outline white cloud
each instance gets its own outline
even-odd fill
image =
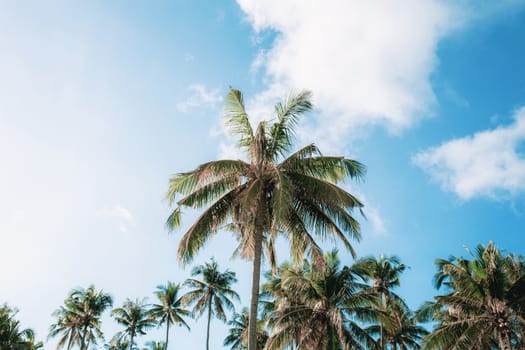
[[[444,190],[452,191],[462,199],[466,200],[481,196],[496,199],[512,196],[525,191],[525,156],[518,148],[525,140],[525,106],[515,112],[513,124],[506,126],[500,126],[492,130],[488,130],[476,133],[474,135],[456,139],[446,142],[440,146],[419,153],[413,159],[414,163],[426,171],[435,181],[439,182]]]
[[[383,125],[394,133],[410,126],[421,118],[430,114],[435,98],[429,78],[437,63],[436,50],[438,40],[462,23],[460,11],[444,2],[435,0],[387,1],[383,2],[339,0],[328,3],[315,1],[274,0],[261,2],[249,0],[237,0],[256,32],[268,29],[276,31],[277,35],[272,47],[263,55],[257,56],[253,66],[260,66],[263,59],[268,81],[268,89],[256,98],[255,107],[260,102],[268,102],[277,96],[283,97],[282,92],[295,88],[305,88],[313,90],[316,104],[321,110],[323,118],[312,132],[322,139],[328,139],[324,125],[333,126],[329,138],[336,141],[355,126],[375,124]]]
[[[365,213],[367,218],[371,224],[371,233],[376,235],[379,236],[386,236],[388,235],[386,231],[385,223],[379,211],[376,207],[370,206],[366,206],[365,209]]]
[[[185,100],[178,103],[176,108],[181,112],[185,113],[195,108],[212,107],[216,106],[222,99],[219,89],[210,90],[203,84],[192,84],[188,89],[192,92]]]
[[[126,208],[122,206],[117,204],[112,206],[105,206],[100,212],[100,216],[116,219],[117,223],[118,223],[118,227],[121,232],[127,232],[130,226],[135,226],[135,220],[133,216],[130,211]]]

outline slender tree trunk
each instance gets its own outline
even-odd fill
[[[261,205],[258,209],[255,226],[254,251],[252,281],[251,296],[249,321],[248,344],[248,350],[257,350],[257,339],[256,335],[257,329],[257,316],[259,296],[260,273],[262,256],[262,244],[264,225],[265,207],[264,203],[266,199],[261,195],[260,201]],[[263,189],[262,194],[266,193]]]
[[[133,343],[134,337],[134,333],[133,330],[130,334],[130,350],[133,350]]]
[[[384,350],[383,333],[383,323],[384,322],[380,321],[380,339],[379,337],[380,345],[380,349],[383,350]]]
[[[167,350],[168,348],[169,331],[170,324],[169,317],[167,321],[166,334],[165,346],[164,349]]]
[[[81,339],[80,346],[80,350],[84,350],[85,348],[85,338],[87,330],[87,325],[84,325],[82,334]]]
[[[511,331],[507,330],[505,332],[505,344],[508,350],[512,350],[512,348],[510,336],[510,332]]]
[[[206,349],[209,350],[209,341],[210,331],[211,313],[211,297],[208,302],[208,311],[207,328],[206,345]]]

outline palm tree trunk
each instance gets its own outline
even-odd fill
[[[512,348],[510,336],[510,330],[507,329],[505,332],[505,344],[508,350],[512,350]]]
[[[169,331],[170,323],[169,319],[167,320],[166,337],[164,349],[167,350],[168,348]]]
[[[133,350],[133,343],[134,337],[134,333],[133,330],[130,334],[130,350]]]
[[[208,311],[207,328],[206,345],[206,349],[209,350],[209,339],[210,331],[211,313],[211,297],[208,302]]]
[[[383,350],[384,350],[383,333],[383,323],[381,319],[380,324],[380,339],[379,337],[380,345],[380,349]]]
[[[263,203],[259,209],[258,207],[255,227],[253,267],[252,280],[251,296],[249,320],[248,341],[248,350],[257,350],[257,339],[256,335],[257,329],[257,317],[259,294],[260,275],[262,252],[263,226],[264,224],[265,208]],[[265,197],[261,196],[260,203],[265,201]],[[266,192],[262,191],[260,192],[264,193]]]
[[[81,339],[80,346],[80,350],[84,350],[85,346],[85,338],[87,330],[87,325],[84,325],[82,334]]]

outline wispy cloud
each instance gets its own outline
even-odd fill
[[[181,112],[185,113],[195,108],[207,108],[216,106],[222,99],[219,89],[214,89],[210,90],[203,84],[194,84],[189,87],[190,94],[182,101],[177,104],[177,109]]]
[[[453,192],[463,200],[467,200],[477,197],[486,197],[494,199],[500,199],[509,197],[525,191],[525,156],[519,148],[525,141],[525,106],[513,113],[514,123],[506,126],[500,126],[492,130],[485,130],[466,137],[450,140],[437,147],[420,152],[412,160],[426,172],[446,190]]]
[[[135,226],[135,220],[133,216],[130,211],[126,208],[122,206],[117,204],[117,205],[103,207],[99,214],[104,217],[110,218],[115,220],[118,225],[118,229],[122,232],[127,232],[131,226]]]

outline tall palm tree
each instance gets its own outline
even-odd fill
[[[247,308],[243,308],[241,313],[234,313],[232,318],[228,323],[231,327],[227,336],[224,341],[223,345],[231,347],[231,350],[246,350],[248,341],[249,312]],[[258,325],[257,334],[257,350],[263,350],[268,339],[268,335],[264,328],[264,324],[261,320]]]
[[[125,327],[124,330],[116,334],[115,339],[121,339],[128,335],[129,338],[129,348],[133,349],[135,337],[141,335],[145,335],[147,330],[155,326],[155,320],[148,310],[144,299],[140,300],[137,299],[134,301],[127,299],[122,306],[113,310],[112,315],[117,323]]]
[[[0,306],[0,349],[28,350],[41,349],[43,346],[42,342],[36,342],[34,331],[31,329],[20,329],[20,321],[16,320],[15,317],[17,313],[17,310],[10,307],[6,304]]]
[[[87,350],[91,344],[96,345],[98,340],[104,337],[101,328],[101,317],[104,311],[112,306],[113,301],[110,295],[102,291],[96,291],[93,285],[86,289],[82,288],[75,289],[70,292],[63,305],[52,314],[57,318],[57,322],[51,326],[49,336],[52,337],[62,334],[56,348],[65,347],[70,350],[75,344],[79,345],[80,350]]]
[[[153,304],[150,310],[151,314],[157,321],[158,326],[166,324],[165,350],[168,348],[169,331],[170,325],[176,323],[187,328],[189,330],[190,328],[183,317],[190,315],[190,312],[184,308],[182,301],[182,297],[179,297],[180,285],[169,281],[166,285],[161,285],[157,287],[157,291],[155,293],[160,303],[158,304]]]
[[[447,294],[435,296],[435,302],[426,302],[419,313],[424,317],[430,317],[438,323],[434,331],[425,338],[424,343],[427,349],[491,349],[498,348],[504,350],[523,349],[525,335],[525,261],[523,257],[510,254],[503,254],[490,242],[487,246],[479,245],[473,252],[469,250],[470,259],[452,257],[447,260],[439,258],[436,262],[438,270],[435,276],[436,288],[445,287]]]
[[[278,277],[263,286],[264,291],[275,296],[273,311],[268,322],[272,329],[271,335],[266,346],[267,350],[296,349],[344,350],[355,349],[376,349],[377,345],[373,338],[361,327],[361,322],[371,321],[377,315],[371,306],[376,302],[376,296],[359,278],[352,267],[341,267],[336,251],[325,254],[324,267],[307,261],[302,268],[293,266],[288,264],[279,269]]]
[[[403,299],[393,292],[394,288],[399,286],[400,282],[399,278],[401,273],[406,269],[405,265],[401,263],[400,259],[396,256],[385,257],[383,254],[378,259],[372,256],[366,257],[358,260],[354,267],[365,280],[371,280],[375,291],[379,294],[380,298],[379,303],[376,307],[382,312],[388,316],[391,307],[403,305],[403,310],[408,309]],[[379,341],[382,349],[386,347],[383,335],[383,317],[379,319],[380,323],[379,328]],[[394,306],[391,305],[393,300]]]
[[[256,350],[256,332],[261,262],[264,248],[272,268],[276,267],[274,248],[274,241],[280,234],[288,238],[292,257],[297,262],[301,261],[305,252],[316,261],[322,263],[322,252],[315,238],[337,237],[354,254],[349,238],[360,239],[359,224],[352,215],[353,209],[362,207],[362,202],[336,185],[347,178],[362,178],[365,166],[356,161],[342,157],[322,156],[315,144],[308,145],[289,155],[296,127],[302,115],[312,109],[311,92],[303,91],[275,105],[276,118],[273,123],[260,122],[256,128],[252,127],[245,109],[242,94],[237,90],[232,89],[225,98],[225,117],[231,131],[239,140],[239,145],[250,160],[219,160],[206,163],[189,172],[177,174],[170,179],[167,195],[170,205],[177,204],[167,221],[168,228],[174,229],[180,226],[182,209],[186,207],[198,209],[207,207],[181,239],[178,250],[178,258],[183,263],[189,263],[199,250],[220,229],[226,226],[232,229],[239,241],[238,253],[245,258],[253,260],[253,267],[249,327],[249,350]]]
[[[216,261],[212,259],[213,261],[194,267],[191,273],[192,276],[202,275],[202,280],[192,279],[187,279],[184,284],[192,289],[184,295],[183,299],[186,304],[193,305],[192,315],[198,318],[207,312],[207,324],[206,349],[209,350],[210,323],[213,316],[226,323],[226,310],[234,311],[233,299],[239,300],[239,296],[230,286],[237,281],[234,272],[227,270],[224,272],[220,272]]]

